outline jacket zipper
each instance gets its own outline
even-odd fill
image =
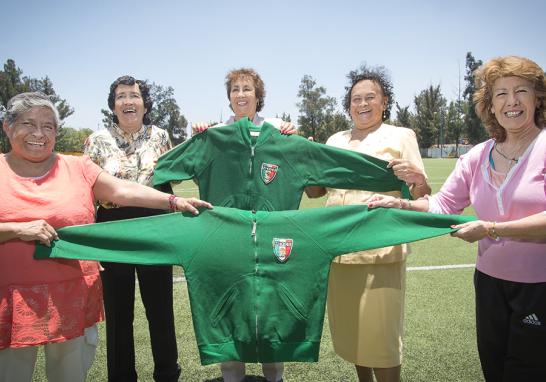
[[[253,164],[254,160],[255,150],[255,146],[251,146],[251,155],[249,161],[249,174],[251,178],[252,176]]]
[[[253,216],[252,227],[251,235],[253,239],[254,249],[255,268],[254,272],[255,276],[255,283],[256,297],[258,297],[257,277],[258,273],[258,260],[257,239],[256,230],[257,226],[256,217],[256,211],[252,211]],[[258,327],[258,298],[256,298],[254,303],[255,313],[255,331],[256,339],[255,343],[256,347],[256,354],[258,357],[259,353],[258,334],[259,334]]]

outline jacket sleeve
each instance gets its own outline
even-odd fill
[[[369,209],[364,205],[353,205],[303,210],[298,214],[292,213],[290,218],[294,224],[304,231],[322,248],[333,257],[352,252],[402,244],[434,237],[453,232],[451,225],[476,220],[473,216],[443,215],[386,208]]]
[[[173,213],[148,217],[76,226],[65,227],[58,230],[59,240],[54,241],[50,248],[37,243],[34,258],[39,259],[50,259],[55,258],[102,261],[148,265],[183,265],[190,260],[203,240],[210,228],[211,223],[201,218],[202,214],[196,216],[179,213]]]
[[[409,189],[405,183],[396,178],[392,169],[387,168],[388,162],[365,154],[308,141],[303,139],[300,143],[306,154],[299,156],[301,160],[291,162],[297,167],[300,174],[305,174],[307,180],[306,185],[315,185],[334,188],[363,190],[379,192],[392,191],[401,191],[405,198],[409,198]]]
[[[196,135],[189,140],[175,147],[160,157],[154,170],[153,185],[155,187],[170,182],[180,181],[190,179],[198,175],[208,162],[212,156],[210,150],[208,137],[209,133],[208,130]]]

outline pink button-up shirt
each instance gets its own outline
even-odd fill
[[[464,208],[470,205],[474,207],[476,214],[481,220],[501,222],[515,220],[546,211],[546,130],[543,129],[536,139],[529,146],[518,162],[508,173],[504,182],[497,187],[491,177],[489,155],[495,141],[491,139],[474,147],[471,151],[459,158],[455,169],[448,178],[440,191],[429,199],[430,206],[429,211],[450,214],[461,213]],[[494,277],[505,280],[530,283],[546,282],[546,239],[531,241],[521,241],[501,237],[498,241],[487,237],[479,241],[477,262],[476,266],[479,271]]]

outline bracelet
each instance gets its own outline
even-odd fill
[[[176,195],[172,194],[171,194],[168,199],[169,209],[172,211],[177,211],[177,204],[176,202],[178,198]]]
[[[410,210],[412,209],[411,202],[409,199],[403,199],[399,198],[399,209],[406,210]],[[407,202],[406,208],[404,208],[404,203]]]
[[[488,229],[487,231],[487,235],[492,239],[497,241],[498,239],[499,241],[499,236],[497,232],[496,231],[496,223],[494,220],[491,225]]]

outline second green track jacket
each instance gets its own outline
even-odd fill
[[[151,217],[63,228],[58,230],[60,240],[54,242],[51,248],[38,245],[35,258],[61,258],[144,264],[175,264],[183,266],[187,280],[194,327],[202,365],[234,360],[249,362],[317,361],[325,311],[325,302],[330,264],[335,256],[351,252],[410,242],[452,232],[449,226],[474,219],[466,216],[439,215],[390,209],[368,209],[365,205],[272,212],[261,211],[255,212],[219,207],[204,211],[196,217],[176,213]]]

